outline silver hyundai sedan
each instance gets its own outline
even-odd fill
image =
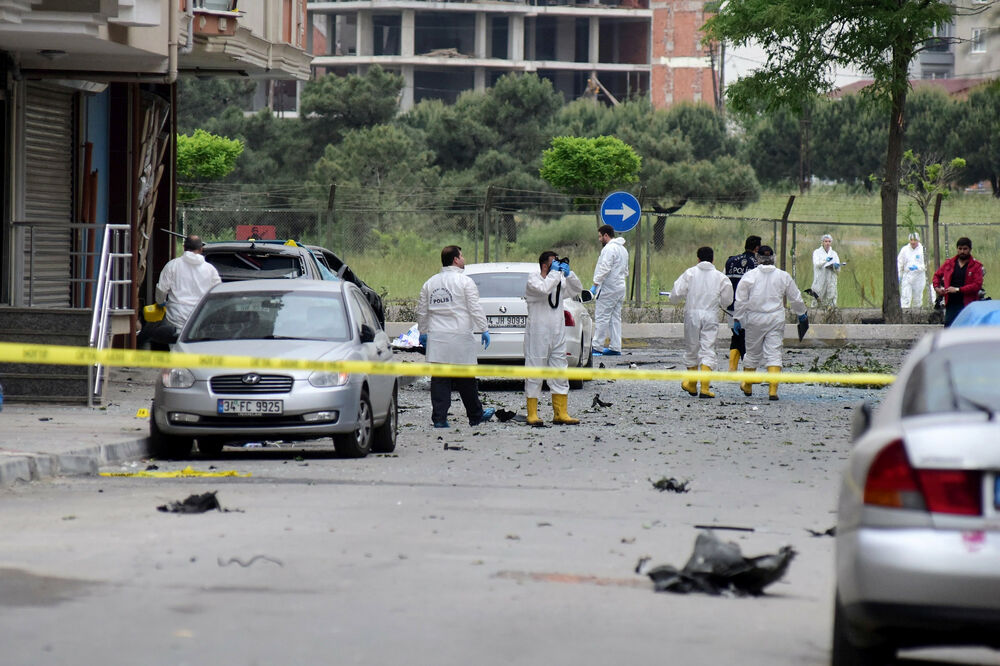
[[[214,368],[164,368],[155,388],[150,425],[151,445],[158,456],[181,459],[190,455],[195,439],[202,454],[218,454],[224,445],[264,440],[300,440],[331,436],[338,455],[364,458],[370,451],[389,452],[395,449],[397,425],[397,377],[388,375],[300,370],[222,369]],[[172,351],[206,355],[242,355],[276,359],[354,360],[384,363],[393,361],[388,339],[362,292],[350,282],[264,279],[226,283],[214,287],[202,300],[180,334]]]
[[[922,339],[914,347],[877,411],[865,405],[857,410],[852,428],[856,442],[842,480],[836,532],[836,595],[833,637],[833,664],[891,664],[898,648],[943,645],[973,645],[1000,648],[1000,377],[1000,327],[945,328]]]

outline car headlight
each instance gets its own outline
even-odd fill
[[[339,373],[323,371],[316,371],[311,374],[308,380],[311,385],[318,388],[343,386],[347,384],[350,377],[349,373]]]
[[[170,368],[162,371],[161,380],[164,387],[169,388],[178,388],[182,389],[189,388],[195,384],[195,376],[187,368]]]

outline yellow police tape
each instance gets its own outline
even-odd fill
[[[200,477],[250,477],[251,473],[240,474],[239,472],[233,470],[227,471],[204,471],[196,470],[189,466],[181,470],[169,471],[147,471],[145,470],[137,472],[103,472],[99,473],[100,476],[111,477],[133,477],[156,478],[177,478]]]
[[[784,373],[777,374],[718,371],[660,370],[644,370],[636,368],[573,368],[527,367],[519,365],[455,365],[447,364],[352,361],[325,361],[229,355],[203,355],[186,353],[112,349],[98,350],[92,348],[14,343],[0,343],[0,362],[65,365],[94,365],[161,368],[193,368],[206,367],[242,370],[317,370],[333,372],[404,376],[428,376],[462,378],[470,377],[596,380],[676,381],[683,380],[741,381],[792,383],[817,383],[863,385],[887,385],[895,380],[895,375],[876,373]]]

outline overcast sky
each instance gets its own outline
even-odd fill
[[[762,64],[764,59],[762,49],[751,47],[735,49],[729,46],[726,51],[726,57],[725,78],[726,82],[731,82],[748,73]],[[839,87],[870,77],[861,75],[855,71],[846,69],[837,72],[835,87]]]

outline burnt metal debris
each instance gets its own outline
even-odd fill
[[[156,507],[160,512],[183,513],[202,513],[213,510],[223,511],[216,497],[216,491],[211,491],[201,494],[192,494],[184,500],[179,502],[172,502],[168,505],[163,505]]]
[[[654,488],[661,492],[668,491],[679,493],[685,493],[689,491],[689,482],[687,481],[682,482],[672,477],[671,478],[663,477],[656,481],[650,480]]]
[[[610,402],[605,402],[600,399],[599,394],[595,394],[594,398],[592,402],[592,408],[610,407],[614,404]]]
[[[496,411],[495,416],[499,422],[506,422],[510,420],[515,416],[516,412],[507,410],[501,408]]]
[[[790,546],[782,546],[777,553],[748,558],[743,556],[738,545],[731,542],[721,542],[710,530],[698,533],[693,554],[681,570],[669,565],[661,565],[651,569],[646,573],[654,583],[654,590],[681,593],[699,592],[713,595],[758,596],[764,594],[764,588],[783,577],[797,552]]]

